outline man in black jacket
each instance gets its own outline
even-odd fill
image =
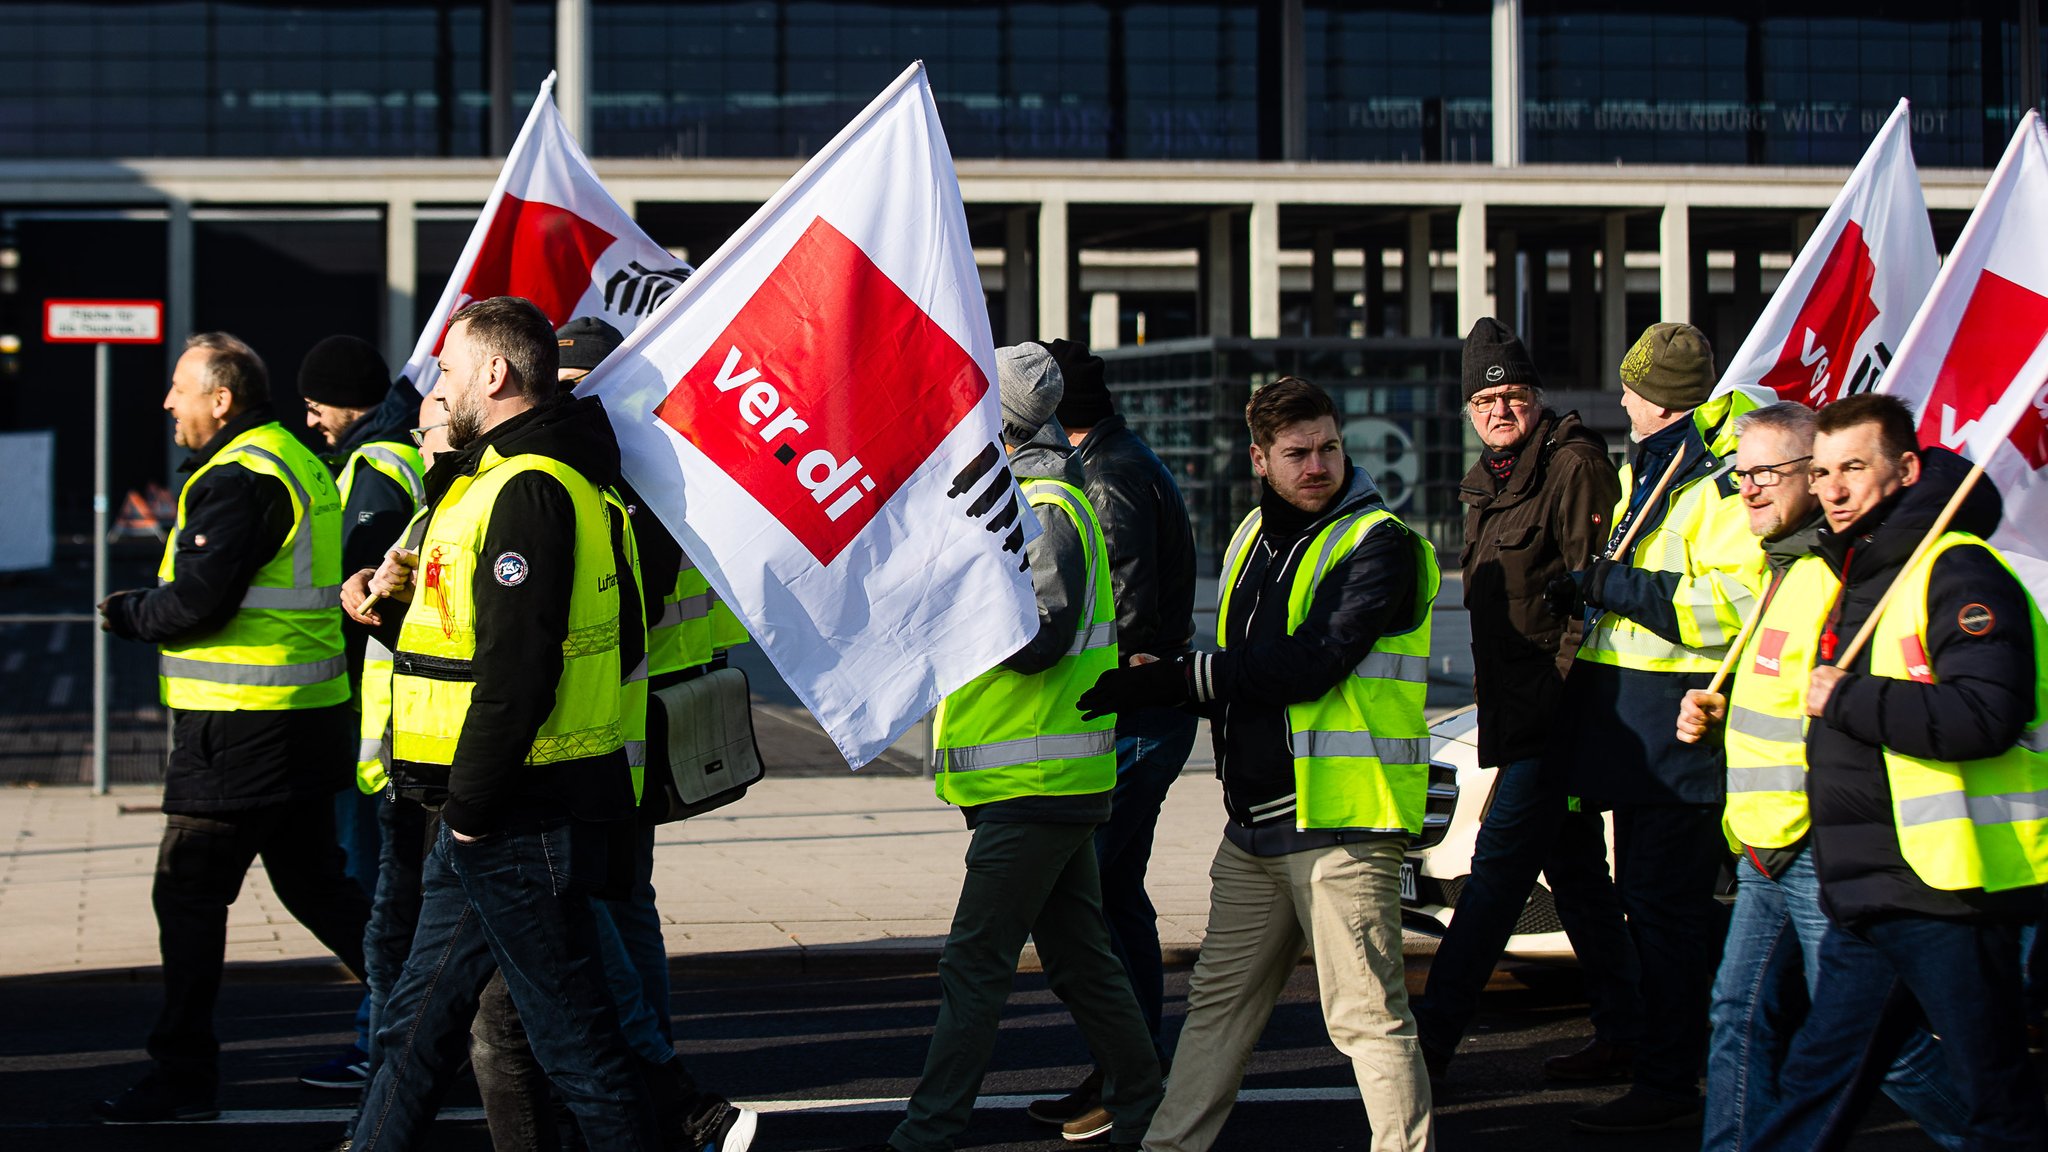
[[[221,660],[247,660],[241,645],[269,631],[287,630],[317,641],[328,683],[295,689],[264,688],[262,681],[309,681],[297,667],[251,668],[247,686],[217,680],[209,699],[181,705],[167,655],[165,689],[174,727],[162,804],[167,817],[153,892],[163,955],[165,1004],[148,1044],[157,1069],[126,1092],[95,1107],[109,1123],[208,1119],[214,1115],[218,1047],[211,1024],[223,966],[227,915],[250,864],[260,854],[270,882],[287,908],[360,978],[368,898],[345,874],[334,831],[334,795],[352,775],[353,717],[341,665],[339,624],[332,609],[283,609],[294,589],[252,586],[264,569],[290,569],[302,548],[311,574],[316,534],[337,528],[338,500],[322,465],[271,419],[266,366],[247,344],[222,332],[193,336],[176,366],[164,407],[174,415],[176,443],[193,451],[160,586],[115,594],[100,606],[103,629],[195,657],[214,642]]]
[[[1212,907],[1167,1088],[1144,1145],[1149,1152],[1203,1152],[1214,1142],[1236,1099],[1246,1063],[1286,977],[1312,943],[1327,1031],[1351,1061],[1372,1130],[1373,1152],[1422,1151],[1434,1143],[1430,1089],[1406,996],[1398,885],[1404,844],[1421,826],[1428,746],[1421,699],[1436,564],[1428,544],[1390,514],[1372,480],[1345,457],[1333,400],[1305,379],[1286,376],[1256,391],[1246,409],[1254,470],[1265,480],[1260,505],[1239,529],[1225,562],[1219,628],[1225,650],[1108,671],[1080,703],[1090,713],[1193,704],[1208,712],[1228,818],[1212,871]]]
[[[1057,415],[1084,473],[1083,489],[1099,519],[1109,552],[1119,648],[1127,660],[1149,657],[1171,660],[1190,651],[1196,567],[1192,532],[1180,493],[1168,469],[1127,426],[1104,383],[1104,363],[1081,343],[1062,339],[1046,343],[1066,382]],[[1163,973],[1155,910],[1144,885],[1161,805],[1192,749],[1199,718],[1179,708],[1154,708],[1118,714],[1116,725],[1118,769],[1110,819],[1095,833],[1103,902],[1113,947],[1129,978],[1162,1061]],[[1065,1099],[1034,1102],[1029,1111],[1034,1120],[1061,1125],[1068,1139],[1090,1138],[1108,1130],[1113,1119],[1100,1102],[1101,1072],[1098,1068]]]
[[[422,907],[411,955],[381,1018],[379,1063],[364,1101],[352,1146],[359,1152],[417,1146],[444,1084],[462,1058],[479,993],[495,967],[502,970],[543,1069],[571,1106],[592,1149],[649,1148],[659,1143],[648,1092],[627,1048],[600,961],[590,894],[606,877],[607,825],[631,817],[633,799],[618,713],[620,586],[615,542],[597,489],[618,480],[618,446],[598,401],[558,397],[556,339],[545,317],[527,301],[502,297],[468,306],[450,323],[434,395],[448,411],[449,448],[427,476],[426,556],[394,550],[376,572],[357,572],[342,591],[349,615],[375,628],[395,654],[393,783],[441,812],[442,825],[424,869]],[[370,594],[415,604],[405,615],[364,610]],[[467,684],[465,692],[441,693],[438,683]]]
[[[1844,1147],[1876,1083],[1922,1021],[1934,1034],[1969,1117],[1961,1146],[1975,1150],[2048,1147],[2048,1117],[2026,1047],[2018,946],[2019,925],[2040,916],[2048,861],[2010,826],[2039,821],[2043,739],[2040,616],[2025,588],[1983,539],[1996,531],[2002,508],[1995,486],[1980,482],[1966,497],[1933,559],[1906,563],[1955,492],[1969,465],[1943,448],[1919,448],[1911,412],[1889,396],[1866,394],[1845,399],[1820,411],[1811,472],[1828,524],[1807,564],[1822,563],[1843,583],[1832,605],[1821,605],[1820,660],[1807,681],[1807,791],[1822,904],[1833,923],[1821,944],[1818,995],[1780,1074],[1781,1108],[1764,1122],[1754,1149],[1811,1149]],[[1847,670],[1832,667],[1891,585],[1903,587]],[[1929,781],[1944,779],[1955,791],[1926,792]]]
[[[1466,505],[1463,590],[1473,636],[1479,765],[1498,769],[1454,917],[1430,965],[1427,985],[1414,1010],[1424,1053],[1439,1084],[1542,871],[1587,979],[1595,1039],[1582,1051],[1545,1060],[1546,1074],[1559,1080],[1625,1075],[1642,1026],[1636,953],[1608,869],[1603,821],[1597,813],[1570,810],[1560,763],[1544,761],[1565,683],[1582,636],[1583,617],[1560,618],[1544,603],[1547,584],[1588,564],[1601,544],[1621,488],[1603,439],[1571,413],[1561,416],[1543,406],[1540,379],[1523,344],[1491,317],[1479,319],[1466,340],[1462,384],[1471,421],[1486,450],[1462,483],[1460,497]]]

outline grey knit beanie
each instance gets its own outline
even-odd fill
[[[1052,418],[1064,394],[1064,380],[1051,352],[1041,344],[1026,343],[996,349],[997,371],[1004,439],[1014,447],[1029,442]]]

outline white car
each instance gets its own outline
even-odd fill
[[[1469,874],[1475,839],[1494,784],[1496,770],[1477,766],[1477,708],[1469,706],[1441,717],[1431,725],[1431,762],[1424,832],[1408,850],[1400,877],[1404,927],[1440,937],[1451,919],[1459,895]],[[1571,960],[1575,955],[1558,918],[1546,878],[1539,877],[1505,950],[1510,957],[1535,960]],[[1613,858],[1612,818],[1606,817],[1609,859]]]

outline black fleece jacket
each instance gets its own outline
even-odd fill
[[[385,553],[399,540],[415,509],[411,491],[368,465],[360,465],[342,514],[342,570],[345,575],[380,565]],[[398,424],[392,423],[396,409],[387,403],[358,421],[323,459],[340,483],[349,460],[358,448],[375,441],[408,439],[412,419],[416,418],[417,393],[413,393],[414,414]],[[345,616],[343,623],[351,682],[360,686],[367,629]],[[410,391],[410,385],[402,382],[397,387]]]
[[[400,760],[392,768],[402,793],[440,807],[448,826],[469,836],[532,825],[565,815],[598,822],[630,816],[634,802],[623,750],[536,767],[525,762],[541,724],[554,707],[562,669],[574,564],[575,520],[569,494],[546,473],[526,472],[510,480],[500,492],[485,530],[473,585],[476,648],[471,664],[475,689],[449,768]],[[463,449],[441,454],[426,478],[427,504],[436,508],[456,478],[473,473],[487,448],[507,457],[534,453],[557,459],[601,487],[619,483],[617,442],[599,401],[586,398],[556,402],[506,420]],[[401,613],[389,612],[378,631],[405,672],[409,657],[397,644]],[[497,560],[509,553],[524,559],[524,577],[510,584],[491,577]]]
[[[1871,676],[1868,644],[1832,693],[1822,718],[1808,726],[1808,790],[1816,862],[1824,905],[1835,921],[1851,926],[1898,914],[1962,920],[1990,917],[2033,918],[2043,910],[2038,887],[1998,893],[1941,891],[1927,886],[1904,861],[1898,842],[1882,748],[1945,761],[1964,761],[1998,754],[2013,745],[2031,715],[2035,675],[2028,599],[2023,588],[1985,548],[1959,547],[1944,553],[1933,565],[1927,593],[1927,655],[1934,683]],[[1815,550],[1845,583],[1824,631],[1845,646],[1871,612],[1970,468],[1962,458],[1939,448],[1927,448],[1920,482],[1897,493],[1842,533],[1823,529]],[[1998,526],[2003,507],[1994,485],[1977,484],[1950,528],[1988,538]],[[1981,633],[1966,632],[1958,620],[1970,605],[1987,609],[1993,623]]]
[[[1082,487],[1099,518],[1109,552],[1120,651],[1126,654],[1148,653],[1168,660],[1191,649],[1196,572],[1193,536],[1181,494],[1165,465],[1128,427],[1122,415],[1110,415],[1094,425],[1074,448],[1085,478]]]

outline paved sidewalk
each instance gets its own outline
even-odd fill
[[[680,968],[791,972],[823,969],[930,968],[950,923],[969,835],[958,812],[935,799],[930,782],[904,775],[842,775],[768,779],[735,806],[658,831],[655,881],[673,963]],[[164,817],[154,811],[123,813],[122,807],[154,806],[161,791],[134,785],[97,798],[82,786],[0,787],[0,977],[153,979],[159,956],[149,890]],[[1202,755],[1173,787],[1163,814],[1148,884],[1160,911],[1162,941],[1172,961],[1189,962],[1207,919],[1208,865],[1222,827],[1220,788]],[[282,907],[258,862],[230,913],[227,960],[246,977],[323,979],[335,972],[330,956]]]

